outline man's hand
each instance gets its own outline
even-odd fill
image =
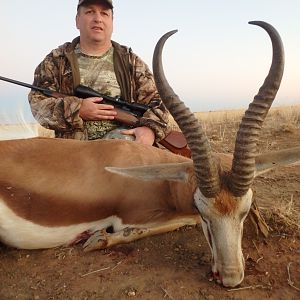
[[[137,127],[135,128],[122,131],[122,134],[129,135],[134,135],[136,139],[134,140],[137,142],[143,144],[149,145],[153,145],[155,139],[155,135],[153,131],[148,127],[144,126],[140,127]]]
[[[82,119],[86,121],[105,120],[113,120],[117,114],[118,113],[114,110],[114,106],[106,104],[101,104],[102,99],[104,98],[95,97],[91,97],[82,101],[81,108],[80,106],[79,114]]]

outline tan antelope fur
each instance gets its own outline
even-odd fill
[[[165,41],[173,32],[168,33],[161,38],[156,47],[153,59],[153,69],[157,87],[168,108],[185,135],[192,151],[192,160],[154,147],[142,145],[131,141],[114,140],[81,141],[44,138],[37,138],[20,140],[0,141],[0,240],[9,246],[25,249],[49,248],[83,242],[85,250],[101,249],[121,243],[126,243],[140,238],[173,230],[185,225],[193,225],[202,222],[204,232],[212,252],[212,270],[217,280],[225,286],[237,286],[244,278],[244,261],[241,246],[243,224],[252,203],[251,185],[255,176],[278,166],[300,162],[300,147],[269,153],[265,155],[257,155],[256,146],[259,130],[279,87],[283,69],[283,49],[279,35],[272,26],[263,22],[257,21],[252,23],[264,28],[270,36],[273,44],[273,59],[271,68],[264,84],[243,118],[237,137],[234,155],[211,153],[209,144],[200,124],[194,116],[176,96],[164,77],[161,59],[162,49]]]

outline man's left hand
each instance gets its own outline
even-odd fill
[[[153,145],[155,139],[155,135],[153,131],[149,127],[143,126],[142,127],[138,127],[131,129],[129,129],[122,131],[122,134],[129,135],[134,135],[135,137],[135,141],[139,143],[149,145]]]

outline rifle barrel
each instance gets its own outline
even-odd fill
[[[119,106],[123,109],[131,111],[131,110],[140,112],[138,114],[142,114],[150,108],[146,105],[137,103],[130,103],[118,98],[111,97],[100,93],[90,88],[85,86],[80,85],[76,88],[75,92],[75,96],[84,98],[91,97],[101,97],[105,100],[113,105],[118,106]],[[52,97],[57,97],[64,96],[58,92],[53,91],[26,83],[12,79],[6,77],[0,76],[0,80],[35,90],[43,93],[44,95]]]
[[[42,92],[46,91],[45,90],[45,89],[31,85],[23,82],[8,78],[1,76],[0,75],[0,80],[8,82],[14,84],[28,88]]]

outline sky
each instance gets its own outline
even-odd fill
[[[152,54],[157,41],[166,32],[177,29],[177,33],[168,39],[165,45],[163,55],[163,63],[166,76],[174,90],[193,112],[247,108],[257,92],[269,70],[272,55],[270,39],[265,31],[259,27],[247,24],[249,21],[260,20],[272,24],[281,35],[285,49],[286,61],[284,75],[281,86],[273,105],[276,106],[300,104],[300,0],[205,0],[187,0],[183,1],[169,0],[114,0],[114,27],[113,40],[131,47],[148,65],[152,70]],[[34,69],[50,51],[65,42],[70,41],[79,34],[75,24],[77,0],[55,0],[49,1],[27,0],[1,0],[0,22],[1,36],[0,75],[32,84]],[[0,124],[34,120],[31,114],[27,98],[28,89],[0,81]]]

